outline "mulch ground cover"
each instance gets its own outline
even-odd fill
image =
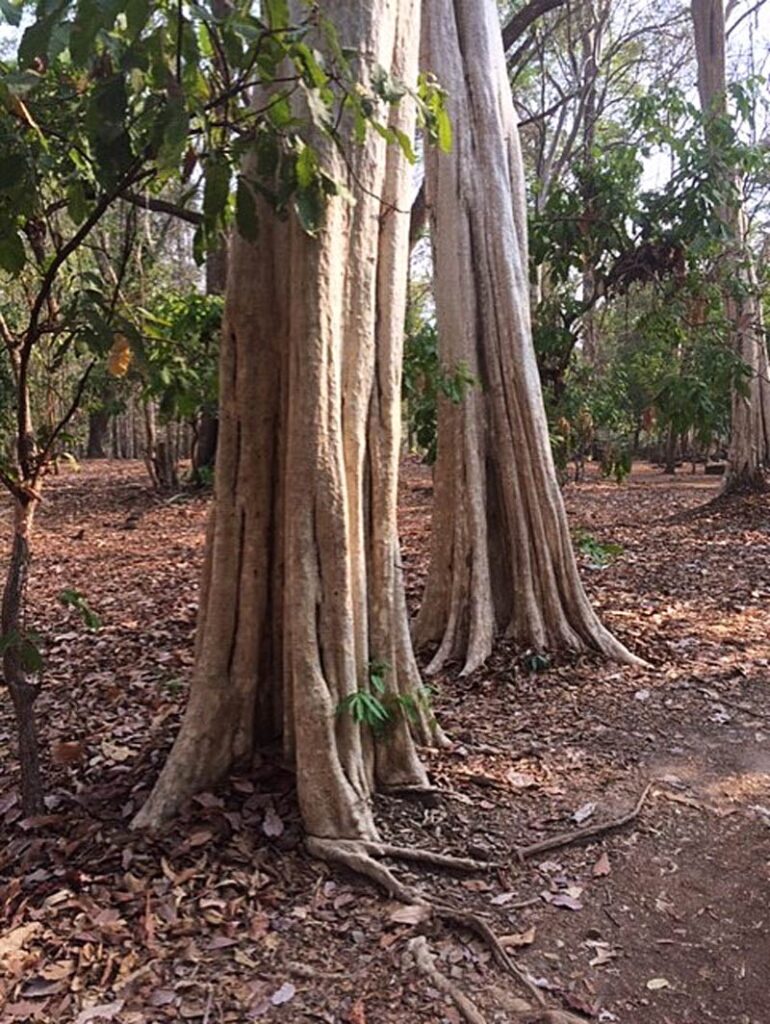
[[[431,679],[436,713],[454,742],[448,751],[424,751],[436,795],[430,802],[378,797],[378,819],[389,842],[499,862],[497,870],[462,874],[397,864],[399,876],[433,896],[485,917],[552,1005],[597,1021],[643,1024],[768,1024],[770,1020],[770,636],[770,499],[759,497],[712,503],[719,480],[683,471],[673,479],[643,464],[623,487],[593,477],[564,491],[586,584],[605,621],[651,668],[633,669],[584,658],[547,661],[501,643],[485,668],[464,679],[450,673]],[[355,878],[309,858],[304,851],[290,773],[267,757],[214,793],[202,793],[170,831],[155,839],[129,831],[130,818],[146,795],[179,723],[191,665],[207,497],[185,495],[165,502],[150,493],[141,465],[98,462],[50,480],[38,521],[27,623],[41,634],[46,666],[37,705],[48,785],[47,814],[25,820],[18,804],[12,720],[7,694],[0,695],[0,1021],[155,1023],[159,1022],[323,1021],[329,1024],[459,1024],[460,1013],[415,966],[406,947],[423,932],[441,973],[472,998],[489,1023],[512,1021],[522,991],[499,970],[488,947],[473,933],[420,919]],[[408,460],[402,481],[401,528],[409,601],[418,602],[429,549],[431,478],[429,468]],[[640,815],[620,829],[520,862],[515,851],[525,845],[622,816],[653,783]],[[102,624],[89,630],[77,609],[59,600],[64,590],[78,590]]]

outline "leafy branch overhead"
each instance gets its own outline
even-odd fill
[[[362,67],[359,53],[341,46],[332,22],[313,6],[299,24],[290,23],[287,4],[271,1],[256,15],[252,4],[149,2],[142,0],[104,4],[88,0],[36,7],[36,20],[22,33],[17,64],[6,64],[0,90],[4,128],[12,137],[0,164],[0,267],[18,274],[30,257],[24,234],[30,223],[64,211],[74,227],[86,226],[104,204],[125,195],[133,202],[151,201],[177,175],[187,184],[179,207],[183,212],[202,186],[202,220],[195,239],[199,259],[234,215],[247,238],[255,235],[257,197],[265,200],[281,214],[293,208],[308,232],[318,231],[328,197],[349,194],[349,183],[335,179],[324,165],[314,140],[325,137],[342,149],[361,141],[369,127],[401,147],[412,163],[416,159],[410,138],[388,124],[388,108],[408,94],[416,101],[425,132],[445,149],[451,145],[451,129],[440,87],[426,75],[413,83],[398,83],[383,67]],[[5,0],[3,17],[18,25],[27,3],[17,6]],[[240,170],[246,152],[257,152],[247,174]]]

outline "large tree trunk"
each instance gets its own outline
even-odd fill
[[[266,205],[260,205],[258,247],[238,237],[232,241],[220,367],[220,429],[214,501],[200,605],[196,663],[189,705],[177,741],[137,824],[156,825],[197,789],[211,785],[237,763],[247,762],[258,745],[279,741],[296,768],[299,802],[310,836],[368,838],[376,835],[369,798],[376,785],[425,785],[401,699],[414,700],[419,681],[408,632],[395,521],[399,443],[400,373],[408,243],[409,169],[399,151],[371,132],[363,144],[350,147],[346,162],[325,140],[314,139],[326,166],[356,194],[353,207],[340,199],[329,201],[325,226],[314,240],[294,220],[280,221]],[[378,64],[407,81],[415,81],[418,0],[371,0],[354,4],[331,0],[325,6],[344,44],[365,55],[356,71],[365,79]],[[391,720],[380,732],[358,723],[341,706],[352,694],[369,688],[374,666],[385,673]],[[413,109],[405,100],[391,116],[402,131],[413,132]]]
[[[523,647],[590,649],[627,661],[634,659],[601,624],[590,606],[579,578],[551,452],[531,334],[524,182],[517,127],[507,76],[496,7],[492,0],[425,0],[423,65],[436,72],[447,91],[455,141],[451,154],[427,153],[426,179],[434,243],[435,287],[441,363],[451,369],[464,362],[479,381],[460,404],[440,401],[431,562],[424,598],[414,633],[419,644],[439,643],[429,669],[434,672],[449,659],[459,659],[468,673],[484,662],[498,633],[512,635]]]
[[[748,381],[733,389],[728,463],[723,482],[723,491],[762,490],[766,487],[766,473],[770,458],[770,384],[761,299],[753,258],[747,243],[747,222],[740,198],[740,182],[734,174],[734,198],[725,204],[720,214],[729,235],[725,264],[725,301],[728,318],[732,325],[734,351],[749,371]],[[698,85],[702,110],[708,118],[721,119],[727,115],[726,48],[725,20],[723,0],[692,0],[692,13],[698,69]],[[731,183],[727,180],[722,183],[726,189]]]

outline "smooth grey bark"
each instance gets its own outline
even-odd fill
[[[426,182],[434,251],[434,278],[441,364],[449,370],[464,362],[478,382],[458,405],[442,399],[439,408],[431,560],[424,598],[414,628],[418,645],[438,644],[429,672],[456,658],[466,674],[485,662],[498,635],[511,635],[526,649],[593,649],[624,661],[637,660],[599,623],[580,582],[552,457],[530,325],[527,237],[523,168],[496,7],[492,0],[425,0],[422,64],[439,75],[447,91],[455,142],[450,154],[431,151],[426,156]]]
[[[764,490],[767,485],[767,470],[770,463],[770,382],[762,306],[754,261],[747,242],[747,222],[740,198],[741,190],[738,175],[734,173],[732,182],[728,179],[722,183],[726,189],[734,185],[734,198],[723,206],[721,214],[728,236],[724,278],[724,289],[727,314],[732,325],[734,351],[747,368],[749,376],[743,386],[733,388],[731,411],[731,430],[727,469],[723,481],[723,491]],[[701,107],[707,118],[719,119],[727,116],[727,101],[725,16],[723,0],[692,0],[691,8],[698,68],[698,85]]]

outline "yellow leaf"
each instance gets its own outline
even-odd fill
[[[126,375],[131,364],[133,354],[127,338],[122,335],[116,335],[112,346],[109,353],[107,365],[108,371],[113,377],[122,377]]]

